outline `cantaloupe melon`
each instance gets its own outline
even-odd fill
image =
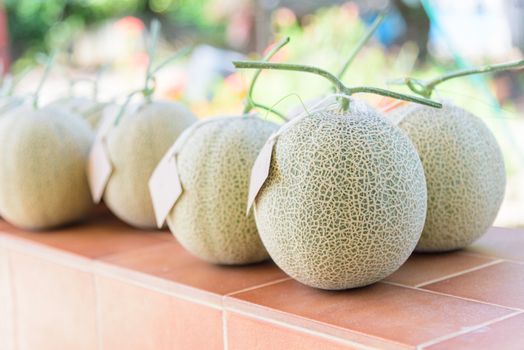
[[[464,248],[482,235],[494,221],[504,197],[505,185],[505,172],[503,158],[496,140],[488,128],[480,119],[463,109],[446,102],[441,110],[417,105],[408,105],[392,112],[392,117],[413,142],[423,163],[428,189],[428,212],[424,229],[416,250],[423,252],[440,252]]]
[[[323,289],[344,289],[365,286],[384,278],[396,270],[410,255],[419,239],[426,215],[426,187],[422,165],[414,147],[406,135],[372,108],[357,100],[351,99],[349,110],[341,113],[338,109],[326,109],[293,121],[294,125],[279,134],[273,149],[269,175],[259,192],[255,202],[255,217],[260,236],[271,257],[282,270],[304,284]]]
[[[69,112],[78,114],[86,120],[90,125],[95,130],[102,118],[104,109],[108,104],[106,103],[98,102],[94,100],[82,97],[71,97],[67,98],[60,99],[51,103],[50,105],[62,108]]]
[[[156,223],[148,186],[148,181],[157,164],[167,150],[183,130],[197,120],[189,110],[179,103],[155,101],[157,102],[146,102],[134,112],[123,115],[119,123],[108,132],[106,141],[109,158],[113,168],[111,176],[106,186],[103,198],[109,209],[118,217],[130,225],[142,228],[156,228]]]
[[[178,153],[177,164],[183,192],[167,218],[168,226],[181,244],[189,251],[200,258],[213,263],[226,264],[242,264],[258,262],[267,259],[268,255],[259,237],[253,215],[246,216],[246,205],[248,196],[250,172],[258,153],[271,133],[279,127],[275,124],[252,116],[222,118],[205,122],[194,129]]]
[[[86,172],[86,163],[89,150],[93,137],[93,133],[88,124],[78,116],[69,114],[58,108],[50,107],[39,109],[23,106],[11,110],[0,118],[0,192],[0,212],[5,220],[13,224],[28,229],[45,229],[71,223],[84,217],[92,207]]]

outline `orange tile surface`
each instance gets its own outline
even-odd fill
[[[344,350],[363,349],[360,347],[356,347],[346,344],[342,344],[334,340],[327,339],[298,331],[288,329],[261,321],[241,316],[234,313],[227,313],[226,317],[228,338],[228,350],[244,350],[248,349],[253,350],[281,349],[292,350]]]
[[[149,245],[173,240],[173,236],[169,233],[165,231],[146,231],[135,229],[117,220],[107,213],[104,212],[82,223],[77,224],[54,230],[37,232],[24,231],[15,227],[0,219],[0,233],[9,233],[11,238],[19,238],[24,239],[85,257],[90,258],[96,258],[107,255],[126,251]]]
[[[82,224],[48,232],[23,232],[0,220],[0,350],[5,350],[5,309],[15,311],[10,332],[17,350],[78,349],[112,350],[129,349],[223,349],[226,342],[228,349],[377,349],[392,350],[421,348],[438,349],[523,349],[524,311],[524,231],[493,228],[473,246],[461,252],[436,255],[413,255],[400,270],[383,282],[369,287],[339,292],[329,292],[306,287],[290,279],[271,262],[241,267],[214,266],[188,254],[167,232],[145,232],[134,229],[112,218],[103,207],[97,209],[93,217]],[[4,288],[7,280],[11,282],[11,288]],[[6,271],[6,257],[10,267]]]
[[[426,283],[471,269],[479,267],[497,260],[487,257],[475,256],[466,254],[459,252],[451,252],[453,253],[435,254],[413,254],[400,269],[384,280],[410,286],[415,286]]]
[[[12,315],[10,305],[11,301],[10,294],[10,288],[7,257],[7,250],[2,247],[0,242],[0,349],[10,349],[13,341],[12,320]]]
[[[471,272],[423,287],[425,289],[431,290],[466,298],[492,303],[509,307],[524,309],[524,263],[503,262],[475,271]]]
[[[102,348],[109,349],[143,350],[184,349],[223,349],[221,311],[210,307],[201,305],[188,301],[178,299],[166,294],[136,286],[106,277],[97,277],[96,283],[99,306],[99,326]]]
[[[14,306],[16,313],[15,319],[17,350],[53,350],[60,349],[91,350],[97,348],[95,291],[92,274],[56,264],[42,259],[19,253],[9,252],[11,267],[13,288]]]
[[[465,250],[475,253],[490,256],[513,260],[524,261],[524,235],[524,230],[510,229],[505,228],[491,227],[484,236],[470,246]]]
[[[447,350],[451,349],[470,350],[491,350],[495,349],[512,350],[520,350],[524,349],[524,313],[480,328],[473,331],[436,344],[425,348],[431,350]]]
[[[288,281],[234,295],[232,298],[245,302],[236,304],[237,308],[242,309],[246,302],[257,305],[257,308],[247,307],[250,312],[262,312],[261,308],[268,308],[288,314],[287,322],[292,322],[295,315],[315,322],[348,330],[350,337],[352,333],[365,334],[403,344],[414,346],[432,339],[512,313],[513,311],[507,309],[417,290],[380,283],[368,287],[340,292],[333,292],[317,290],[304,286],[294,281]]]
[[[176,241],[172,241],[104,258],[102,260],[109,263],[165,279],[219,295],[223,295],[288,277],[271,262],[255,264],[247,266],[220,266],[207,263],[193,256],[186,251]]]

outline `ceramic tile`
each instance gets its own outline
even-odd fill
[[[356,347],[351,345],[343,344],[335,340],[327,339],[301,332],[284,328],[265,322],[249,318],[233,313],[227,313],[227,326],[228,350],[243,350],[247,349],[254,350],[279,349],[294,350],[343,350],[362,349],[362,347]]]
[[[5,350],[9,350],[13,349],[13,344],[14,340],[13,335],[13,322],[11,290],[10,279],[8,267],[8,263],[7,250],[2,247],[0,242],[0,349]]]
[[[288,277],[271,262],[240,266],[224,266],[214,265],[201,260],[189,254],[177,242],[172,241],[127,253],[120,254],[104,258],[104,262],[142,273],[155,276],[165,280],[198,289],[218,295],[223,295]]]
[[[99,305],[99,327],[101,334],[101,342],[104,349],[148,350],[177,349],[223,349],[221,311],[184,300],[180,300],[166,294],[153,290],[140,287],[109,278],[103,277],[97,277],[97,293]]]
[[[95,296],[93,276],[89,273],[52,263],[42,259],[19,253],[9,252],[10,265],[12,274],[13,294],[15,302],[16,318],[15,322],[18,350],[35,350],[60,349],[91,350],[97,347],[96,328]]]
[[[520,261],[524,261],[524,249],[521,248],[524,246],[524,230],[520,229],[512,229],[493,227],[492,226],[485,235],[465,250],[467,251],[484,255]]]
[[[90,258],[96,258],[107,255],[143,247],[149,245],[170,241],[174,239],[171,234],[166,231],[146,231],[135,229],[119,221],[108,213],[101,212],[94,215],[91,219],[81,223],[54,230],[33,232],[25,231],[17,228],[0,219],[0,231],[8,238],[23,239],[85,257]]]
[[[356,334],[362,334],[400,344],[414,346],[432,339],[512,313],[512,310],[413,289],[380,283],[364,288],[338,292],[318,290],[304,286],[292,280],[233,295],[228,300],[229,307],[253,313],[267,313],[267,317],[278,318],[285,322],[306,322],[306,327],[321,327],[323,332],[336,332],[343,328],[347,337],[353,339]]]
[[[400,269],[387,278],[386,281],[397,283],[410,286],[415,286],[464,271],[494,262],[494,258],[483,257],[470,255],[459,252],[451,252],[453,253],[433,254],[413,254]]]
[[[450,339],[425,348],[429,350],[447,350],[451,349],[470,350],[491,350],[495,349],[514,350],[520,350],[524,349],[524,314],[521,314],[483,327],[462,335]]]
[[[422,288],[426,289],[457,296],[501,305],[503,306],[524,309],[524,264],[509,262],[502,262],[481,269],[425,286]]]

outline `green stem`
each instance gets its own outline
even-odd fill
[[[151,71],[149,75],[149,79],[153,78],[156,73],[160,70],[162,69],[170,63],[177,60],[186,55],[191,51],[191,47],[184,47],[163,61],[156,67]]]
[[[349,89],[350,94],[359,93],[371,93],[380,95],[401,100],[417,103],[437,108],[442,108],[442,104],[438,102],[412,95],[403,94],[388,90],[374,87],[361,86],[359,87],[354,87]]]
[[[288,120],[283,114],[279,112],[275,109],[271,107],[265,105],[252,101],[252,106],[255,108],[259,108],[274,114],[278,116],[280,118],[285,121],[289,121]],[[248,112],[244,112],[244,114],[247,113],[249,113],[249,110]]]
[[[15,76],[11,76],[7,86],[2,86],[3,92],[3,96],[7,96],[9,97],[13,95],[15,89],[19,83],[33,68],[35,67],[31,66],[25,68],[19,73]],[[8,76],[4,77],[4,81],[9,77],[6,77]]]
[[[489,65],[481,67],[459,70],[437,77],[428,81],[422,81],[422,80],[409,77],[401,80],[395,80],[389,82],[392,84],[405,84],[412,91],[417,94],[427,98],[430,98],[436,86],[446,81],[456,78],[472,75],[489,73],[508,70],[524,68],[524,60],[517,61],[499,64]]]
[[[123,115],[125,110],[130,102],[133,96],[138,93],[143,93],[143,90],[135,90],[128,94],[124,102],[120,108],[118,113],[116,117],[115,116],[114,126],[117,126],[119,123]]]
[[[338,92],[347,96],[350,96],[354,93],[366,92],[413,102],[433,107],[441,108],[443,106],[440,103],[427,99],[395,92],[378,88],[368,87],[356,87],[350,88],[346,86],[335,76],[329,72],[319,68],[312,66],[282,63],[274,63],[259,61],[235,61],[233,63],[236,68],[259,69],[268,69],[292,71],[304,72],[318,75],[330,81],[336,88]],[[345,111],[349,108],[349,99],[345,98],[339,98],[342,110]]]
[[[251,81],[248,92],[247,97],[246,105],[244,109],[243,114],[249,113],[253,107],[259,107],[263,109],[268,110],[261,105],[254,102],[253,97],[253,93],[255,84],[263,69],[258,69],[255,73]],[[285,37],[276,44],[266,55],[263,59],[264,62],[268,62],[282,47],[289,43],[290,39],[289,37]],[[271,112],[275,113],[281,117],[283,117],[283,115],[271,109]],[[284,120],[286,119],[284,116]]]
[[[345,85],[335,76],[331,73],[327,71],[317,67],[304,65],[283,63],[275,63],[260,61],[234,61],[233,63],[236,68],[255,69],[281,70],[288,71],[293,71],[309,73],[318,75],[323,77],[331,82],[331,83],[336,86],[338,92],[344,93],[346,89]]]
[[[337,75],[337,78],[341,80],[349,67],[356,57],[362,48],[369,40],[373,35],[383,21],[387,15],[389,11],[389,7],[387,7],[381,11],[374,21],[371,26],[353,49],[350,55]]]
[[[150,40],[149,45],[147,50],[148,60],[143,91],[144,98],[149,102],[151,101],[151,96],[155,90],[149,86],[150,82],[152,78],[152,69],[153,63],[156,53],[156,48],[158,40],[160,29],[160,22],[156,19],[151,20],[150,33]]]
[[[38,108],[38,103],[39,95],[48,76],[52,66],[54,62],[55,54],[56,53],[52,53],[47,59],[44,70],[36,90],[33,96],[33,106],[34,108]]]
[[[163,61],[157,66],[153,69],[153,64],[156,54],[156,49],[161,26],[159,21],[157,19],[153,19],[151,23],[150,32],[151,37],[149,46],[147,51],[148,57],[148,62],[145,79],[144,87],[142,91],[143,95],[147,102],[151,102],[151,97],[155,90],[155,75],[158,71],[162,69],[170,63],[184,56],[190,52],[191,48],[187,47],[181,49]]]
[[[520,69],[524,68],[524,60],[515,61],[507,63],[488,65],[482,67],[460,70],[446,74],[442,76],[431,80],[425,84],[427,95],[424,97],[430,97],[435,87],[439,84],[452,79],[459,77],[467,76],[477,74],[483,74],[488,73],[508,70],[515,69]]]

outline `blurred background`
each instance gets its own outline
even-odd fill
[[[240,113],[252,72],[235,70],[230,62],[235,59],[259,57],[273,41],[286,35],[291,36],[291,43],[279,52],[274,60],[316,65],[329,70],[338,71],[353,47],[384,5],[384,1],[292,0],[4,0],[0,5],[0,67],[3,73],[11,72],[17,84],[13,93],[23,95],[34,90],[42,73],[43,54],[57,52],[57,58],[43,92],[42,100],[50,101],[67,96],[87,96],[103,101],[122,101],[129,92],[142,86],[148,58],[145,52],[148,27],[154,17],[163,23],[157,60],[161,60],[182,47],[191,46],[193,51],[184,58],[167,66],[157,76],[157,98],[181,100],[193,109],[201,118]],[[392,10],[346,74],[345,82],[351,85],[373,85],[407,92],[405,88],[387,85],[389,80],[407,76],[427,78],[455,69],[520,59],[524,48],[524,0],[395,0],[390,3]],[[452,100],[482,118],[495,134],[503,150],[508,174],[508,183],[505,201],[495,224],[501,226],[524,226],[524,74],[513,71],[487,76],[477,76],[450,81],[438,87],[434,96]],[[285,112],[305,101],[325,93],[330,87],[324,80],[310,75],[282,72],[263,72],[254,92],[257,100]],[[92,83],[84,80],[98,78],[98,93],[94,96]],[[377,106],[386,103],[381,97],[366,97]]]

